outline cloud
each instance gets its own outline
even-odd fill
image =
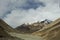
[[[5,9],[9,9],[9,11],[6,11],[10,14],[7,14],[4,18],[5,21],[10,25],[14,27],[18,26],[24,23],[32,23],[38,21],[40,21],[46,19],[54,20],[60,17],[60,10],[58,1],[60,0],[32,0],[34,1],[30,0],[29,1],[25,0],[27,1],[22,0],[24,1],[21,0],[21,4],[20,1],[14,0],[16,1],[12,0],[14,1],[11,0],[11,3],[9,0],[8,4],[9,2],[9,6]],[[41,2],[42,2],[42,3],[41,4]],[[31,5],[31,3],[32,3],[32,4]],[[36,4],[36,5],[35,6],[35,4]],[[5,14],[4,13],[4,15],[5,15]]]
[[[7,14],[11,13],[11,11],[16,9],[25,4],[26,2],[26,0],[0,0],[0,18],[2,18],[6,16]]]
[[[31,8],[36,9],[39,7],[45,7],[45,4],[44,3],[40,1],[40,2],[33,0],[27,0],[26,4],[22,6],[21,7],[21,8],[26,9],[33,9]]]
[[[39,7],[39,6],[43,6],[41,7],[46,6],[41,2],[36,2],[33,0],[0,0],[0,18],[2,18],[6,16],[7,14],[11,13],[12,10],[19,9],[27,9],[34,8],[35,9]]]

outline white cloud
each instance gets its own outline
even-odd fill
[[[44,7],[38,7],[35,11],[35,9],[24,10],[20,9],[16,9],[12,10],[10,14],[7,15],[4,19],[7,23],[14,27],[15,27],[24,23],[30,23],[43,20],[46,19],[54,20],[60,17],[60,10],[58,0],[38,0],[37,2],[41,1],[45,3],[47,5]],[[18,1],[16,4],[16,1],[13,6],[13,7],[17,7],[15,6],[20,4],[19,3]],[[20,6],[16,6],[18,7]],[[37,0],[35,0],[35,1],[36,1]],[[14,2],[14,1],[13,0],[13,2]]]

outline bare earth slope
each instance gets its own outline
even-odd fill
[[[30,35],[26,34],[22,34],[14,33],[10,33],[12,36],[24,39],[25,40],[44,40],[38,36]]]

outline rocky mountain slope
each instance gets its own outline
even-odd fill
[[[43,20],[45,21],[38,22],[40,21],[30,24],[23,24],[17,27],[16,29],[19,31],[21,32],[19,33],[32,33],[41,29],[45,26],[51,23],[53,21],[51,21],[47,19]]]
[[[37,35],[44,38],[44,39],[49,40],[60,40],[60,18],[54,21],[48,25],[46,26],[42,29],[31,34],[36,35]]]

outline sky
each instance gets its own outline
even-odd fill
[[[2,19],[11,26],[15,28],[16,27],[24,23],[31,23],[44,20],[45,19],[54,20],[58,18],[60,18],[60,0],[0,0],[0,18]]]

